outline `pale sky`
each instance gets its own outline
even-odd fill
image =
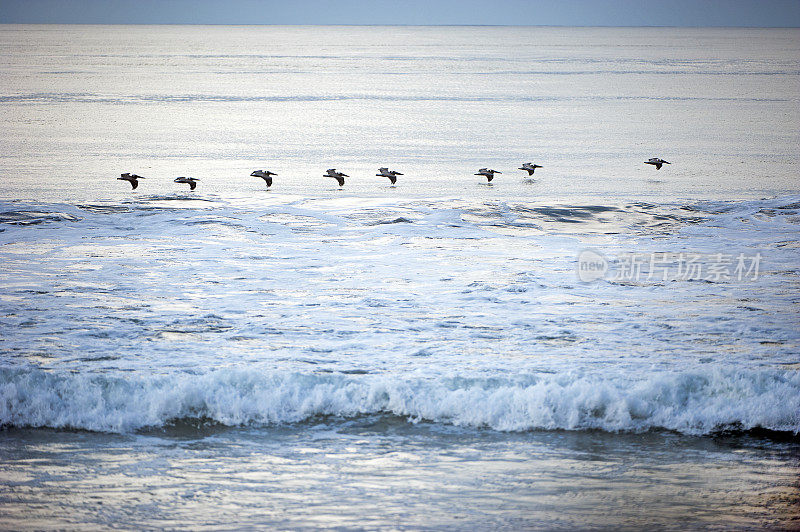
[[[800,27],[800,0],[421,0],[92,0],[0,0],[0,23],[89,23],[112,24],[317,24],[458,25],[556,25],[579,26],[733,26]]]

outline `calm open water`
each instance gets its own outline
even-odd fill
[[[6,26],[0,26],[0,454],[0,527],[14,529],[310,528],[423,529],[643,528],[791,528],[800,526],[800,158],[800,30],[638,28]],[[609,269],[591,282],[579,271],[587,251]],[[396,188],[374,174],[381,165],[403,172]],[[278,174],[271,189],[249,173],[262,167]],[[334,167],[349,175],[343,190],[322,173]],[[117,178],[124,171],[146,176],[135,191]],[[503,171],[490,185],[474,173],[483,166]],[[177,175],[200,178],[195,192],[172,181]],[[530,180],[517,167],[529,160],[543,165]],[[642,162],[660,156],[672,163],[658,171]]]

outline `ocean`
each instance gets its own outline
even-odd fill
[[[793,29],[469,27],[102,26],[1,25],[0,41],[0,529],[357,529],[380,530],[800,528],[800,104],[800,31]],[[381,166],[402,172],[396,186],[375,175]],[[249,173],[260,168],[277,173],[271,187]],[[343,187],[323,175],[330,167],[348,174]],[[126,171],[143,176],[137,189],[116,178]],[[196,191],[172,181],[180,175],[198,178]],[[474,173],[485,166],[501,172],[490,182]],[[659,170],[643,163],[653,156],[670,161]],[[532,177],[519,168],[525,161],[542,165]]]

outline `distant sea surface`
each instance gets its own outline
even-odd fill
[[[199,528],[350,529],[792,528],[800,526],[800,51],[797,29],[445,27],[2,26],[0,40],[0,527],[11,529]],[[396,187],[375,173],[383,166],[402,172]],[[258,168],[278,173],[271,188],[249,173]],[[330,167],[349,175],[343,188],[321,174]],[[135,191],[118,176],[124,171],[145,176]],[[483,166],[501,171],[490,184],[474,173]],[[199,178],[196,191],[172,181],[178,175]],[[519,168],[524,161],[542,165],[531,178]],[[671,161],[659,170],[643,163],[652,156]]]

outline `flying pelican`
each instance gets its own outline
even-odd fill
[[[128,181],[131,185],[134,191],[138,186],[138,179],[144,179],[144,177],[129,173],[122,173],[120,177],[116,180],[121,180]]]
[[[344,177],[350,177],[344,173],[338,172],[334,169],[328,169],[323,176],[332,178],[336,179],[340,187],[343,187],[345,182]]]
[[[390,170],[387,168],[383,167],[379,169],[379,173],[375,176],[386,177],[390,180],[392,185],[395,185],[397,179],[396,176],[401,175],[405,175],[396,171]]]
[[[184,183],[189,184],[190,188],[191,191],[195,190],[196,186],[196,182],[200,180],[192,177],[179,177],[174,180],[174,182],[179,183]]]
[[[267,187],[271,187],[273,180],[271,176],[276,176],[277,174],[270,171],[260,170],[256,170],[250,174],[250,176],[263,178],[265,182]]]
[[[518,168],[521,170],[525,170],[527,171],[529,176],[532,176],[534,173],[536,168],[542,168],[543,166],[528,162],[530,163],[524,163],[523,162],[522,167]]]
[[[658,171],[662,166],[664,164],[672,164],[660,158],[651,158],[647,161],[645,161],[645,165],[646,164],[654,165]]]
[[[494,177],[495,173],[499,174],[503,173],[498,171],[490,169],[485,168],[481,168],[475,175],[481,175],[487,177],[487,182],[491,182]]]

